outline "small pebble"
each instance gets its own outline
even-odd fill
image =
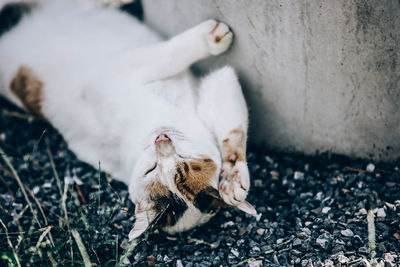
[[[262,228],[258,228],[260,229],[257,229],[257,234],[261,236],[264,235],[265,231],[266,230]]]
[[[375,165],[371,163],[369,163],[366,168],[367,171],[370,172],[374,172],[375,169]]]
[[[300,238],[304,238],[308,236],[305,232],[300,232],[295,235]]]
[[[350,262],[349,261],[349,260],[346,256],[339,254],[338,257],[338,261],[343,264]]]
[[[298,238],[294,239],[294,240],[292,244],[295,248],[295,246],[300,246],[302,243],[302,241]]]
[[[53,185],[51,183],[47,182],[43,184],[42,187],[45,188],[52,188]]]
[[[256,179],[253,181],[254,187],[258,188],[262,188],[263,186],[263,181],[260,179]]]
[[[386,213],[383,208],[378,208],[376,212],[376,216],[381,218],[385,218],[386,217]]]
[[[379,242],[378,249],[379,251],[383,253],[387,252],[387,249],[384,243],[382,241],[380,244]]]
[[[397,259],[400,255],[397,256],[390,253],[385,253],[384,256],[386,262],[393,263],[395,260],[396,257]]]
[[[367,214],[367,210],[364,208],[360,209],[356,214],[357,215],[366,215]]]
[[[344,195],[346,195],[351,191],[345,188],[342,188],[342,191]]]
[[[327,214],[331,209],[330,207],[324,207],[323,209],[322,207],[322,212],[323,214]]]
[[[279,173],[275,171],[270,171],[271,178],[275,180],[278,180],[279,178]]]
[[[32,190],[33,194],[35,194],[36,195],[40,190],[39,186],[35,186]]]
[[[315,196],[315,200],[321,201],[323,197],[323,193],[322,192],[318,192]]]
[[[316,239],[316,243],[321,247],[324,249],[327,249],[328,247],[328,246],[332,240],[332,239],[331,235],[330,235],[326,233],[325,233],[321,235]]]
[[[294,174],[294,179],[296,180],[300,180],[304,178],[304,173],[299,171],[296,171]]]
[[[396,232],[392,235],[398,240],[400,240],[400,234],[397,232]]]
[[[146,261],[148,266],[154,266],[155,264],[155,260],[156,260],[154,256],[153,255],[149,255],[151,256],[148,256]]]
[[[181,260],[179,258],[176,262],[176,267],[184,267],[184,266]]]
[[[354,235],[353,231],[349,229],[344,229],[346,230],[342,230],[341,233],[343,236],[348,237],[353,237]]]
[[[231,248],[230,252],[236,257],[240,256],[239,255],[239,253],[237,249],[233,248]]]
[[[263,265],[263,261],[261,260],[252,260],[248,262],[249,267],[262,267]]]
[[[229,221],[224,223],[221,225],[221,228],[227,228],[232,226],[235,225],[233,221]]]

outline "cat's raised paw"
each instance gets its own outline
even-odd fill
[[[206,42],[208,46],[209,50],[212,55],[217,55],[222,53],[226,51],[230,46],[232,42],[233,36],[233,34],[225,23],[214,21],[216,20],[210,20],[205,23],[208,23],[212,27],[208,34],[206,36]]]
[[[224,202],[232,206],[237,206],[245,200],[250,186],[249,174],[247,166],[245,162],[236,162],[235,166],[224,165],[220,180],[219,187],[219,191],[220,195]]]

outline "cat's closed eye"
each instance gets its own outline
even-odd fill
[[[155,163],[153,167],[146,171],[145,175],[147,175],[154,170],[155,170],[156,166],[157,168],[157,163]]]

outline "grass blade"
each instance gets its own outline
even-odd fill
[[[84,264],[85,267],[89,267],[93,266],[93,265],[90,260],[90,258],[87,252],[86,248],[83,243],[79,234],[75,229],[72,229],[71,232],[78,246],[78,248],[82,257]]]
[[[6,226],[2,220],[0,218],[0,222],[5,230],[6,234],[6,236],[8,244],[10,247],[12,251],[16,262],[18,267],[21,267],[21,265],[19,261],[18,255],[17,255],[10,239],[8,234],[8,230]]]
[[[53,227],[54,226],[48,226],[40,236],[37,242],[33,252],[30,258],[30,262],[32,263],[33,262],[33,258],[37,252],[41,243],[46,235],[48,234]]]

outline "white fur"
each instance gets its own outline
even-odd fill
[[[206,21],[169,40],[165,41],[147,27],[126,14],[91,4],[78,4],[74,1],[39,1],[39,7],[34,10],[8,33],[0,37],[0,93],[20,105],[8,88],[9,82],[20,65],[29,66],[44,84],[42,107],[44,116],[61,132],[71,148],[79,158],[95,166],[100,162],[103,170],[107,171],[115,178],[128,184],[132,200],[140,204],[146,196],[145,185],[156,178],[183,198],[170,180],[165,180],[172,168],[173,163],[158,159],[155,152],[154,140],[162,132],[171,131],[177,154],[185,157],[196,158],[207,154],[217,165],[217,171],[213,179],[213,185],[217,188],[221,165],[220,144],[232,129],[239,127],[247,131],[247,109],[235,72],[228,66],[210,74],[201,81],[199,88],[188,68],[192,63],[212,55],[217,55],[227,50],[232,40],[232,34],[226,25],[212,20]],[[190,228],[200,216],[193,210],[189,210],[180,224],[170,231]],[[164,165],[162,173],[158,167],[154,173],[145,177],[144,173],[158,160]],[[231,196],[225,199],[230,204],[238,205]],[[215,42],[215,35],[225,36],[220,42]],[[237,197],[244,200],[242,191]],[[247,166],[244,171],[248,178]]]

